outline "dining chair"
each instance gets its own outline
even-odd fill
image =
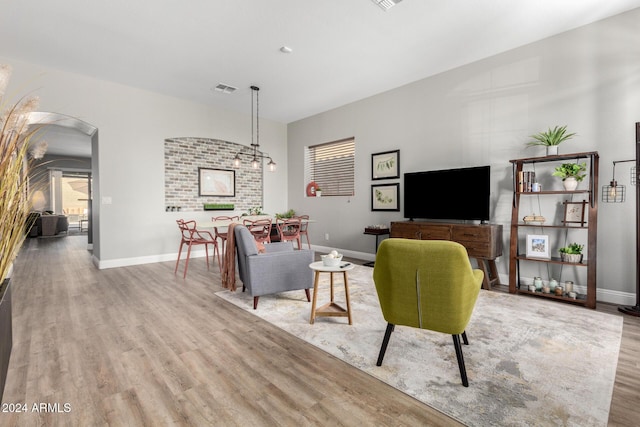
[[[299,216],[294,216],[294,218],[299,218],[301,222],[300,233],[301,236],[305,236],[308,243],[308,248],[311,249],[309,237],[308,232],[308,225],[309,215],[297,215]]]
[[[255,220],[245,219],[242,224],[249,230],[254,237],[257,242],[264,243],[270,243],[271,241],[270,234],[271,236],[272,220],[269,218],[265,219],[261,219]]]
[[[297,249],[300,250],[301,248],[301,220],[298,218],[277,218],[276,221],[276,226],[280,240],[280,241],[284,242],[289,241],[297,241]]]
[[[220,239],[220,243],[221,247],[218,254],[220,257],[220,253],[224,254],[228,235],[226,231],[224,232],[219,232],[218,227],[214,227],[214,232],[216,239]],[[233,222],[235,221],[239,221],[239,216],[219,216],[215,217],[212,217],[212,221],[229,221]],[[217,251],[217,248],[214,248],[214,251]]]
[[[186,278],[191,251],[192,247],[198,245],[204,245],[205,249],[207,265],[207,269],[209,269],[209,259],[208,246],[213,244],[214,250],[214,259],[218,245],[217,241],[209,231],[197,230],[196,220],[185,221],[180,219],[176,221],[181,233],[181,240],[176,264],[174,274],[178,273],[177,272],[184,244],[188,246],[183,278]],[[218,261],[219,267],[221,270],[221,259],[218,251]]]

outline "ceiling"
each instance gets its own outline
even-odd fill
[[[249,114],[251,106],[251,85],[260,86],[260,117],[288,123],[422,79],[640,6],[640,0],[404,0],[386,12],[369,0],[328,0],[314,1],[288,0],[112,0],[100,2],[81,0],[39,0],[19,1],[3,1],[0,17],[0,55],[57,69],[80,74]],[[239,88],[229,95],[211,90],[220,83]],[[292,53],[281,53],[281,46],[290,46]]]

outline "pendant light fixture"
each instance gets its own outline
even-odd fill
[[[249,86],[252,91],[251,100],[251,138],[250,153],[245,153],[241,151],[237,153],[233,160],[233,167],[238,168],[242,165],[241,156],[251,157],[251,167],[254,169],[259,169],[261,159],[269,159],[267,165],[270,172],[274,172],[276,169],[276,164],[268,154],[259,151],[259,91],[259,87],[255,86]],[[254,102],[254,95],[255,97],[255,105]]]

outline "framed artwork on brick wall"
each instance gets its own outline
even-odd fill
[[[235,197],[235,170],[216,169],[204,168],[200,167],[199,170],[199,196],[210,196]]]

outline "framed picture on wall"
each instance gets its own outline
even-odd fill
[[[539,258],[550,259],[550,254],[549,235],[527,235],[526,250],[526,257],[531,258]]]
[[[199,168],[199,196],[210,196],[231,197],[235,197],[235,170],[216,169],[204,168]]]
[[[372,185],[371,188],[372,189],[371,200],[372,211],[400,211],[399,188],[399,183],[395,183],[391,184]]]
[[[399,150],[395,150],[393,151],[381,152],[372,154],[372,180],[389,179],[400,178],[400,159]]]

